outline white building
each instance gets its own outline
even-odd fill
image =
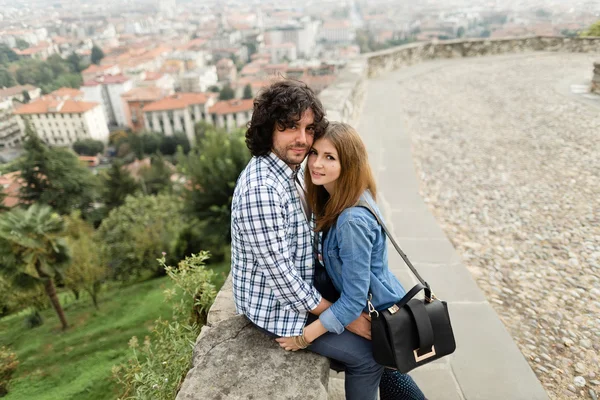
[[[145,129],[151,131],[161,133],[166,136],[171,136],[178,132],[185,133],[191,145],[195,143],[194,125],[198,122],[207,120],[209,107],[213,105],[217,96],[215,93],[178,93],[146,105],[143,109]]]
[[[43,98],[22,106],[15,110],[21,129],[25,131],[25,120],[27,120],[43,141],[50,145],[68,146],[78,140],[87,139],[93,139],[107,143],[109,133],[102,107],[99,103],[70,100],[58,100],[50,98]]]
[[[0,149],[11,147],[14,147],[22,142],[22,131],[18,123],[18,119],[13,112],[13,102],[9,99],[0,101]]]
[[[196,93],[208,91],[208,88],[217,84],[218,78],[216,66],[206,66],[208,67],[199,68],[194,71],[187,72],[179,77],[180,90],[183,92],[192,92]]]
[[[270,63],[277,64],[285,62],[289,62],[293,61],[297,59],[297,49],[295,43],[285,43],[281,44],[265,45],[261,51],[270,55]]]
[[[286,43],[292,43],[296,45],[297,52],[299,57],[308,58],[312,57],[315,50],[319,26],[319,21],[314,21],[309,17],[305,17],[299,22],[289,23],[286,25],[270,28],[264,35],[265,45],[278,45]]]
[[[165,74],[157,72],[144,72],[141,77],[141,80],[137,82],[137,87],[156,87],[161,89],[166,92],[173,92],[175,89],[175,79],[169,74]]]
[[[328,20],[321,26],[319,34],[319,39],[329,43],[349,43],[355,41],[356,33],[349,20]]]
[[[24,94],[25,90],[28,93],[30,100],[34,100],[40,97],[41,93],[41,89],[29,84],[5,88],[0,88],[0,101],[5,100],[15,100],[19,102],[24,102]]]
[[[133,81],[129,78],[123,75],[105,76],[100,76],[92,80],[86,81],[80,89],[84,94],[84,100],[102,104],[102,108],[105,116],[105,119],[109,125],[123,126],[127,126],[127,121],[124,103],[121,96],[122,94],[127,92],[133,88]]]
[[[211,123],[215,126],[226,129],[228,132],[236,128],[245,127],[252,117],[254,103],[253,99],[242,100],[238,99],[232,99],[234,100],[218,101],[208,110],[210,116],[209,123]]]

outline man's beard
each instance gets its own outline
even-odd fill
[[[300,165],[304,160],[307,154],[308,146],[300,146],[295,145],[284,148],[284,152],[277,148],[273,149],[274,153],[284,162],[289,165]],[[297,157],[291,158],[287,156],[288,151],[292,149],[304,149],[305,151],[303,155]]]

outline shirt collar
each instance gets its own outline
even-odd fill
[[[289,179],[292,179],[295,171],[291,168],[273,152],[271,151],[265,158],[270,165],[279,173],[285,176]],[[299,165],[298,170],[299,172],[300,167]]]

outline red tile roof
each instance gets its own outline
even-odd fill
[[[37,89],[33,85],[28,84],[24,85],[15,86],[3,89],[0,89],[0,98],[3,98],[23,94],[21,93],[25,90],[30,91]]]
[[[211,94],[203,93],[177,93],[152,103],[144,107],[144,112],[151,111],[158,111],[178,109],[183,109],[194,104],[205,104],[211,96]]]
[[[152,81],[157,80],[163,77],[164,76],[162,73],[154,72],[146,72],[145,76],[144,81]]]
[[[239,100],[241,99],[234,99],[232,100],[220,101],[216,102],[213,106],[209,108],[209,113],[214,114],[229,114],[253,110],[254,104],[253,99]]]
[[[19,115],[26,114],[35,114],[58,113],[84,113],[98,106],[99,103],[70,100],[66,100],[62,101],[45,98],[46,99],[40,99],[17,108],[14,113]]]
[[[58,97],[62,97],[75,98],[81,96],[83,96],[83,92],[77,89],[71,88],[63,87],[54,91],[49,94],[51,96]]]
[[[13,207],[19,204],[19,194],[23,181],[20,177],[20,171],[16,171],[14,172],[8,173],[0,176],[0,191],[3,191],[6,195],[3,202],[4,206],[9,207]]]
[[[165,95],[163,88],[151,87],[137,87],[139,88],[134,88],[127,92],[122,94],[122,98],[126,101],[156,101],[162,99]]]

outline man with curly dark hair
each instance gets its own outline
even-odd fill
[[[300,167],[315,139],[322,135],[327,126],[324,108],[315,93],[305,84],[296,80],[284,79],[276,82],[262,91],[255,100],[253,114],[246,133],[246,143],[253,156],[238,179],[232,200],[231,221],[232,243],[232,275],[233,291],[237,312],[246,315],[260,330],[274,337],[303,337],[304,327],[331,305],[312,285],[314,274],[313,229],[310,212],[303,197],[303,190],[297,186],[303,182],[304,169]],[[341,362],[346,368],[346,393],[348,399],[371,400],[376,392],[384,368],[373,361],[370,347],[357,345],[361,336],[370,339],[370,322],[364,315],[346,327],[347,332],[340,334],[325,334],[311,343],[303,342],[303,347]]]

